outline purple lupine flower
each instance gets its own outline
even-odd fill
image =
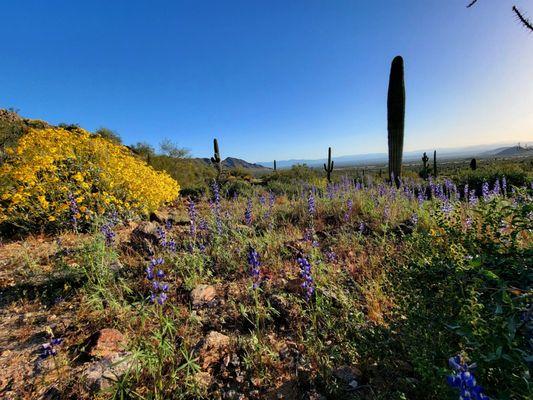
[[[247,202],[247,205],[245,210],[244,217],[246,225],[251,226],[252,222],[252,200],[250,197]]]
[[[300,257],[296,260],[300,268],[300,276],[303,280],[301,285],[304,290],[304,294],[307,301],[310,300],[314,292],[314,282],[311,273],[311,266],[308,260],[304,257]]]
[[[503,195],[506,196],[507,194],[507,181],[505,176],[503,176],[502,179],[502,184],[501,184]]]
[[[40,357],[44,359],[44,358],[48,358],[50,356],[55,356],[57,353],[57,347],[62,343],[63,339],[61,338],[52,338],[50,341],[42,345]]]
[[[418,215],[417,213],[413,213],[410,218],[410,223],[411,221],[412,225],[417,225],[418,223]]]
[[[211,204],[211,206],[215,219],[216,226],[218,235],[222,234],[222,221],[220,215],[220,189],[216,180],[213,180],[212,186],[213,194],[213,200]]]
[[[488,200],[490,195],[490,191],[488,182],[484,181],[482,185],[482,196],[485,201],[487,201]]]
[[[275,196],[273,192],[269,192],[269,195],[268,208],[265,213],[264,216],[265,219],[270,219],[271,215],[272,217],[272,212],[275,201]],[[270,221],[270,224],[272,224],[272,221]]]
[[[259,196],[259,202],[261,206],[264,206],[266,203],[266,197],[264,193]]]
[[[447,217],[452,212],[454,208],[453,204],[449,201],[444,201],[441,206],[441,210]]]
[[[105,242],[107,246],[112,246],[116,235],[112,228],[112,225],[110,223],[102,225],[101,229],[100,229],[105,238]]]
[[[312,228],[306,228],[304,232],[303,240],[307,242],[312,242],[314,233]]]
[[[201,231],[207,232],[209,230],[209,226],[207,222],[204,218],[201,218],[199,222],[198,223],[198,229]]]
[[[353,206],[353,201],[350,197],[347,201],[347,208],[344,217],[345,222],[347,222],[349,221]]]
[[[359,225],[358,231],[362,234],[365,232],[366,228],[366,226],[364,222],[362,220]]]
[[[472,370],[476,368],[476,364],[466,365],[468,364],[462,362],[461,358],[459,355],[449,359],[449,364],[453,371],[452,375],[447,377],[447,382],[449,386],[459,389],[459,399],[485,400],[489,400],[489,397],[483,393],[483,388],[476,383]]]
[[[77,224],[78,220],[77,215],[79,214],[79,210],[77,202],[73,194],[71,193],[70,192],[68,196],[69,200],[70,218],[74,229],[77,229]]]
[[[417,200],[420,207],[423,203],[424,203],[425,199],[424,193],[423,193],[421,189],[418,193],[417,198]]]
[[[253,282],[252,287],[255,291],[261,284],[260,267],[260,260],[259,255],[256,250],[252,247],[250,247],[248,253],[247,260],[250,267],[250,273]]]
[[[167,231],[171,230],[172,228],[172,221],[170,218],[165,221],[165,227]]]
[[[335,252],[331,250],[325,252],[325,256],[327,261],[332,263],[336,261],[337,260],[337,256]]]
[[[475,190],[471,190],[470,193],[469,199],[469,204],[472,205],[476,205],[478,201],[478,199],[476,195]]]
[[[146,275],[147,279],[151,281],[152,280],[154,279],[154,272],[155,268],[163,264],[164,260],[161,258],[152,258],[147,268],[146,269]]]
[[[469,185],[467,184],[465,184],[464,189],[464,194],[463,194],[465,201],[468,200],[469,196]]]
[[[327,193],[327,197],[330,201],[331,200],[334,198],[335,191],[335,188],[333,184],[328,184],[326,188]]]
[[[167,243],[166,232],[162,227],[158,226],[156,229],[156,235],[159,241],[159,243],[162,247],[166,247]]]
[[[473,221],[471,217],[467,217],[465,220],[465,226],[466,228],[470,228],[472,225]]]
[[[152,303],[156,303],[163,305],[168,297],[167,293],[169,289],[168,283],[163,282],[162,279],[164,279],[165,275],[164,271],[160,267],[165,261],[161,258],[153,258],[150,263],[146,270],[146,278],[151,282],[150,299]],[[156,272],[154,273],[155,267],[158,267]]]
[[[500,194],[501,189],[500,188],[500,184],[499,179],[496,179],[495,183],[494,184],[493,190],[492,192],[494,196],[499,196]]]
[[[308,201],[308,213],[312,216],[315,214],[316,210],[315,198],[312,190],[309,192]]]
[[[189,200],[187,208],[188,214],[190,221],[190,234],[192,238],[195,238],[197,229],[196,225],[197,213],[194,201],[193,200]]]

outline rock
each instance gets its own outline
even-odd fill
[[[149,217],[149,221],[156,222],[163,225],[167,223],[167,221],[173,222],[173,219],[171,215],[168,211],[164,210],[159,210],[152,212]]]
[[[209,372],[199,371],[201,372],[197,372],[194,376],[194,380],[200,389],[205,390],[206,390],[213,384],[214,380],[210,373]]]
[[[115,354],[114,356],[90,363],[82,373],[82,378],[87,389],[92,392],[102,391],[111,387],[125,375],[128,371],[134,367],[134,362],[131,356],[131,353],[125,353]]]
[[[215,300],[217,295],[215,287],[211,285],[200,284],[193,289],[190,294],[190,298],[193,308],[196,308],[204,306],[213,304]]]
[[[359,385],[358,380],[361,375],[361,373],[357,368],[349,366],[343,366],[336,368],[333,372],[334,377],[338,379],[344,386],[348,390],[352,390],[356,389]]]
[[[132,231],[131,235],[130,240],[133,246],[139,249],[149,251],[155,246],[159,244],[159,238],[157,232],[159,226],[156,222],[151,222],[143,221]]]
[[[118,329],[105,328],[92,335],[89,341],[88,354],[94,357],[105,358],[112,358],[124,350],[127,342],[125,337]]]
[[[201,365],[203,369],[207,369],[221,360],[229,352],[230,338],[227,336],[215,331],[212,331],[196,345]]]

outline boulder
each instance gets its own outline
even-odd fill
[[[87,389],[93,393],[101,391],[110,388],[124,376],[128,371],[134,367],[134,362],[131,353],[126,352],[113,355],[112,357],[106,358],[89,363],[82,373],[82,379]]]
[[[125,337],[121,332],[116,329],[104,328],[91,336],[87,350],[90,356],[101,358],[112,358],[125,349],[127,342]]]
[[[155,222],[147,221],[143,221],[137,225],[137,227],[133,230],[131,234],[130,241],[135,248],[148,251],[159,244],[159,238],[157,232],[159,225]]]
[[[208,335],[200,340],[196,347],[197,348],[201,367],[205,370],[209,369],[210,367],[219,362],[229,353],[230,343],[230,337],[215,331],[211,331]]]
[[[213,304],[216,298],[217,294],[215,287],[211,285],[200,284],[193,289],[190,294],[190,298],[193,308],[198,308],[204,306]]]

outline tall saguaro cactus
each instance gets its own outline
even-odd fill
[[[277,171],[277,167],[276,160],[274,160],[273,165],[273,169],[275,173]]]
[[[219,180],[222,172],[222,165],[221,160],[218,143],[217,139],[215,138],[213,142],[214,144],[214,155],[215,156],[211,157],[211,161],[217,170],[217,180]]]
[[[437,167],[436,154],[436,150],[434,150],[433,161],[433,174],[436,179],[437,176]]]
[[[387,104],[388,140],[389,162],[389,178],[395,182],[398,188],[400,184],[403,149],[405,113],[405,95],[404,72],[404,65],[402,56],[396,56],[392,61],[389,80]]]
[[[330,184],[331,182],[331,172],[333,171],[334,165],[334,161],[332,161],[331,156],[331,147],[329,147],[328,150],[328,159],[327,166],[324,162],[324,170],[326,171],[327,175],[327,179]]]

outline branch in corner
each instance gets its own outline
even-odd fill
[[[517,6],[513,6],[512,10],[518,18],[521,23],[528,29],[532,31],[533,31],[533,26],[531,22],[515,7]],[[476,0],[473,2],[478,1]]]

